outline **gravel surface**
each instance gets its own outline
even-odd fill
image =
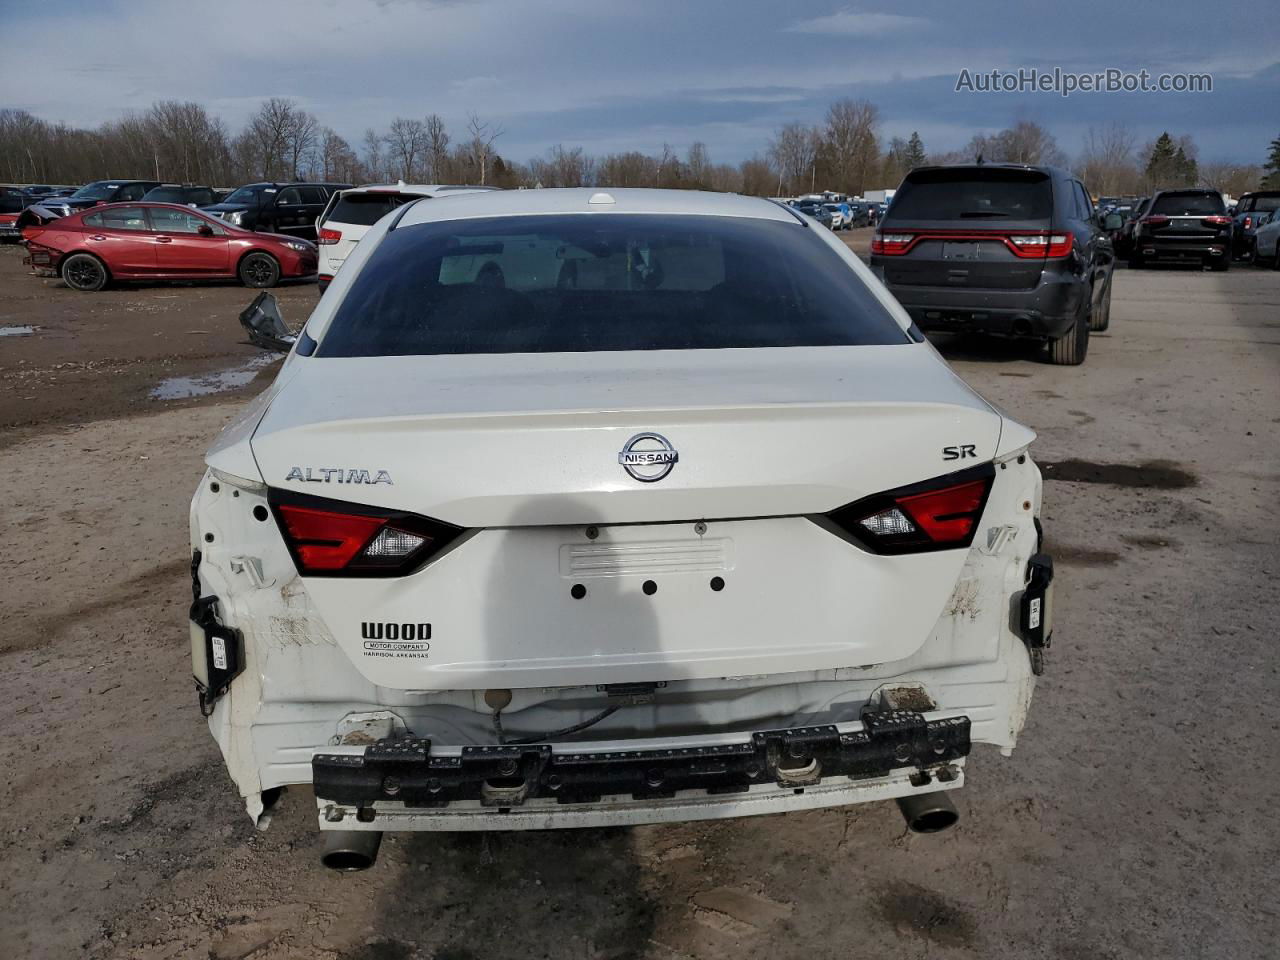
[[[720,957],[1147,958],[1266,957],[1276,952],[1279,825],[1271,815],[1278,776],[1280,523],[1280,274],[1240,267],[1225,275],[1172,269],[1117,273],[1111,333],[1095,336],[1084,368],[1048,367],[1021,345],[940,342],[966,380],[1041,434],[1034,453],[1046,464],[1045,527],[1059,564],[1055,643],[1020,746],[1009,760],[983,747],[971,759],[959,828],[938,836],[907,835],[892,804],[717,823],[542,834],[388,835],[374,871],[340,876],[318,866],[314,805],[307,790],[289,791],[265,834],[253,830],[197,710],[189,677],[186,507],[209,439],[255,388],[170,402],[146,399],[166,376],[204,374],[249,362],[234,316],[251,297],[239,288],[151,287],[84,296],[23,275],[7,250],[0,259],[0,325],[37,325],[37,333],[0,338],[0,474],[7,494],[0,515],[0,800],[7,815],[0,840],[0,957],[339,959],[347,960]],[[308,287],[285,290],[286,308],[314,302]]]

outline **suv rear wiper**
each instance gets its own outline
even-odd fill
[[[962,218],[1007,218],[1012,214],[998,211],[963,211],[958,215]]]

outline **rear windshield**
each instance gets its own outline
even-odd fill
[[[414,199],[420,199],[417,195],[378,193],[352,193],[339,198],[325,221],[345,224],[371,226],[387,213]]]
[[[1280,194],[1275,195],[1261,196],[1256,197],[1250,209],[1259,212],[1274,212],[1280,209]]]
[[[810,228],[794,222],[687,215],[570,214],[449,221],[400,228],[385,237],[346,293],[316,352],[320,357],[656,350],[907,343],[907,336],[849,265]]]
[[[1170,216],[1194,216],[1219,215],[1225,213],[1225,204],[1220,194],[1201,192],[1188,192],[1184,193],[1164,193],[1155,199],[1149,212],[1150,214]]]
[[[1022,221],[1048,221],[1052,213],[1052,192],[1049,178],[1043,173],[991,169],[965,168],[957,170],[920,171],[909,175],[895,194],[886,216],[893,220],[949,220],[1004,219]]]

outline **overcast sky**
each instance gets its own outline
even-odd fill
[[[356,145],[368,125],[384,129],[395,115],[441,114],[457,138],[469,110],[506,128],[496,147],[521,162],[560,142],[596,153],[633,149],[654,153],[665,140],[681,151],[695,139],[707,143],[713,162],[737,161],[763,149],[772,131],[788,121],[819,122],[829,101],[846,96],[867,98],[880,107],[885,137],[919,131],[930,152],[961,148],[975,132],[992,132],[1024,117],[1046,124],[1069,154],[1077,153],[1088,126],[1130,122],[1144,141],[1164,130],[1193,134],[1205,160],[1263,161],[1269,141],[1280,134],[1280,11],[1277,0],[1108,0],[1052,4],[1003,0],[918,0],[912,4],[701,0],[448,0],[203,0],[0,0],[0,35],[9,41],[0,64],[0,107],[21,107],[49,120],[92,126],[163,98],[199,101],[237,128],[266,96],[292,97]],[[1069,70],[1205,71],[1215,75],[1211,94],[967,94],[954,92],[958,72],[1056,66]]]

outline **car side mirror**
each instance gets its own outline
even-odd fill
[[[1109,214],[1103,218],[1103,228],[1108,231],[1118,230],[1123,227],[1123,218],[1117,214]]]
[[[197,233],[202,236],[213,236],[214,232],[211,226],[207,224],[201,224],[197,229]]]

